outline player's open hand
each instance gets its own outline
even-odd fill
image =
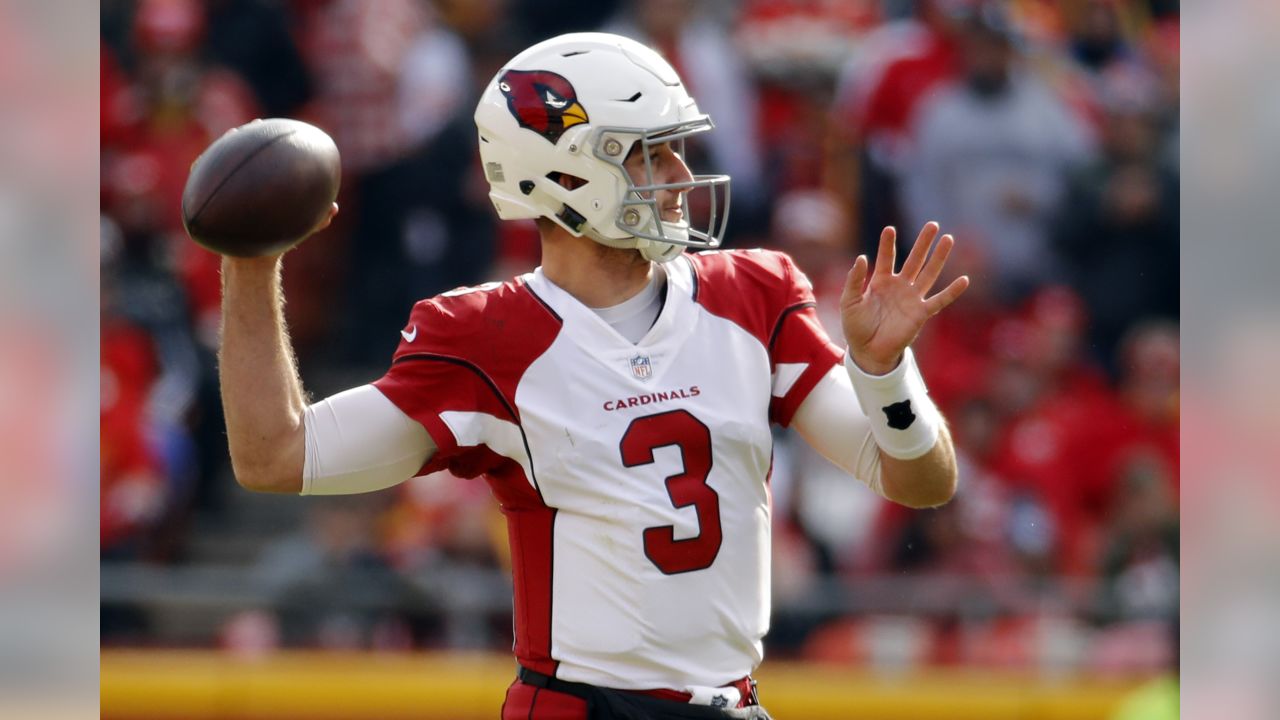
[[[859,255],[849,273],[840,303],[843,329],[852,360],[865,372],[878,375],[888,373],[897,366],[906,348],[913,342],[928,319],[955,301],[969,285],[968,276],[959,277],[938,293],[929,297],[929,292],[941,274],[947,258],[954,244],[954,239],[950,234],[941,236],[930,256],[929,251],[939,233],[939,224],[930,221],[922,229],[900,272],[894,273],[896,230],[888,226],[882,231],[875,267],[870,270],[867,255]]]

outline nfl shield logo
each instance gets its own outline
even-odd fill
[[[637,378],[643,380],[647,379],[651,376],[652,368],[651,362],[649,356],[637,355],[630,360],[630,364],[633,375]]]

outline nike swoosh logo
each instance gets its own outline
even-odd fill
[[[416,325],[411,326],[411,331],[405,331],[403,329],[400,333],[406,342],[413,342],[416,338],[417,334],[417,330]]]

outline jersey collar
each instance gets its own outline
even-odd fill
[[[628,360],[638,355],[650,357],[653,363],[653,376],[660,375],[683,342],[696,327],[697,309],[693,299],[693,271],[688,259],[682,256],[661,267],[667,274],[667,289],[665,302],[655,323],[640,341],[633,344],[622,336],[592,309],[546,278],[540,267],[520,277],[527,289],[559,316],[563,323],[561,332],[589,354],[628,374]]]

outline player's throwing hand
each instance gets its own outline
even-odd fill
[[[955,240],[950,234],[942,235],[932,255],[928,252],[939,232],[939,224],[930,221],[922,229],[900,272],[894,273],[896,230],[886,226],[881,234],[875,268],[870,270],[867,255],[859,255],[849,273],[840,303],[843,329],[851,358],[864,372],[877,375],[888,373],[896,367],[906,348],[913,342],[928,319],[955,301],[969,285],[968,276],[961,276],[933,296],[928,294],[940,275]]]

